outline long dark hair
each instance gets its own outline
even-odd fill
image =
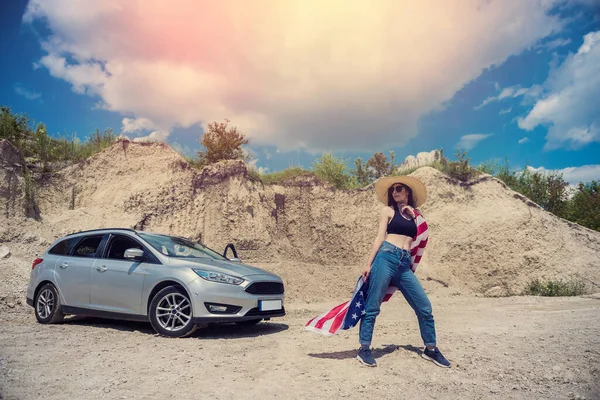
[[[388,206],[393,207],[394,211],[399,211],[398,206],[396,202],[393,197],[393,186],[397,183],[393,183],[388,189]],[[408,203],[411,207],[415,208],[414,203],[415,205],[412,193],[412,189],[406,185],[400,183],[405,189],[408,193]]]

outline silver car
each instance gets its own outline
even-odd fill
[[[233,246],[234,258],[230,259],[202,245],[183,238],[126,229],[100,229],[68,235],[58,240],[33,263],[27,294],[27,303],[35,308],[35,316],[40,323],[54,323],[62,320],[65,314],[85,315],[119,319],[149,321],[156,332],[168,337],[181,337],[191,334],[199,324],[233,322],[250,325],[285,315],[283,282],[277,275],[240,263]]]

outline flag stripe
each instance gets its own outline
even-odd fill
[[[343,309],[346,304],[348,304],[348,302],[339,305],[330,311],[325,315],[318,321],[316,322],[315,327],[318,328],[322,328],[325,322],[339,313],[339,311]]]
[[[347,314],[347,309],[342,313],[338,314],[333,320],[333,322],[329,330],[329,332],[333,334],[338,330],[341,325]]]

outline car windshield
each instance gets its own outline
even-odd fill
[[[166,256],[180,258],[208,258],[220,260],[226,260],[226,258],[205,246],[180,237],[176,237],[164,235],[138,233],[140,237],[147,241],[152,247]]]

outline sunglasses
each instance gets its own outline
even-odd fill
[[[403,185],[397,185],[399,186],[391,187],[390,188],[390,193],[396,192],[400,193],[404,190],[409,191],[409,188]]]

